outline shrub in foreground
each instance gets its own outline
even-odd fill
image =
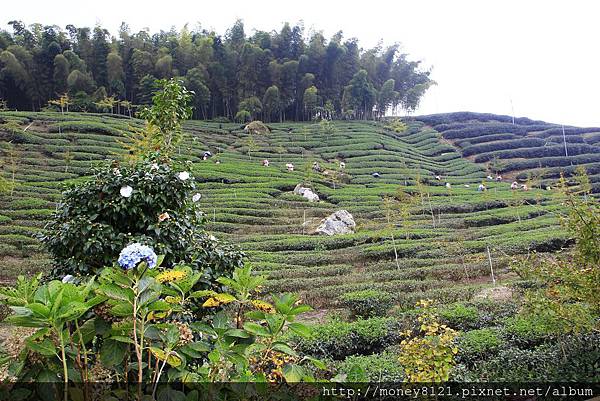
[[[70,386],[83,386],[79,391],[87,391],[87,384],[97,382],[138,383],[129,387],[139,394],[155,394],[161,382],[252,381],[293,381],[310,380],[311,372],[301,365],[310,361],[318,368],[324,368],[323,364],[313,358],[301,358],[283,339],[291,331],[300,337],[309,335],[309,328],[295,321],[298,315],[312,308],[299,303],[297,296],[289,294],[274,296],[272,304],[255,298],[256,290],[266,278],[253,275],[250,268],[236,269],[232,278],[221,277],[218,281],[232,292],[220,293],[211,290],[193,291],[194,283],[202,277],[200,273],[185,265],[178,265],[172,269],[160,267],[163,257],[157,256],[151,248],[140,244],[134,244],[125,248],[119,258],[119,266],[106,267],[97,278],[76,285],[73,277],[42,284],[38,278],[31,280],[20,279],[15,287],[5,287],[0,290],[0,297],[14,312],[6,321],[15,326],[28,328],[20,348],[5,350],[3,377],[21,381],[33,380],[64,383]],[[227,306],[208,320],[188,324],[170,320],[170,316],[184,309],[187,302],[195,298],[204,299],[202,307],[210,309]]]

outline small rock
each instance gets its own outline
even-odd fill
[[[307,187],[303,187],[302,184],[298,184],[294,189],[294,193],[298,195],[300,195],[307,199],[311,202],[317,202],[320,200],[319,195],[312,191],[312,189]]]
[[[327,235],[331,236],[332,235],[347,234],[354,233],[356,226],[355,222],[352,215],[346,210],[339,210],[334,213],[321,221],[321,224],[317,228],[315,232],[316,234]]]

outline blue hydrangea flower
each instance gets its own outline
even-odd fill
[[[157,261],[157,256],[153,249],[145,245],[138,243],[134,243],[124,248],[121,252],[118,259],[118,264],[123,268],[128,270],[136,267],[139,263],[143,261],[147,262],[149,268],[155,268]]]

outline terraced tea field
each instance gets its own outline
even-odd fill
[[[577,166],[585,166],[592,183],[594,192],[600,192],[600,128],[596,127],[583,128],[564,126],[522,118],[513,119],[507,116],[472,113],[452,113],[417,117],[416,119],[428,124],[441,133],[443,138],[457,146],[463,155],[477,163],[489,165],[491,169],[502,174],[507,178],[512,177],[522,180],[533,179],[541,182],[543,186],[550,181],[559,177],[561,172],[573,173]]]
[[[408,130],[397,133],[376,122],[335,122],[335,133],[325,133],[318,124],[284,123],[271,125],[270,134],[249,136],[239,124],[190,121],[185,125],[189,135],[178,151],[193,161],[193,175],[199,183],[208,229],[243,248],[256,270],[269,274],[268,288],[274,291],[300,291],[308,303],[323,309],[335,307],[341,294],[360,289],[379,289],[390,293],[399,307],[411,305],[424,296],[448,302],[467,299],[482,288],[492,286],[492,276],[498,283],[514,279],[506,267],[511,255],[534,249],[542,251],[557,249],[568,243],[564,231],[559,229],[553,192],[534,188],[529,191],[511,191],[509,181],[488,180],[485,166],[466,159],[447,139],[456,125],[498,126],[495,122],[438,123],[430,117],[408,121]],[[49,263],[36,238],[44,226],[65,183],[80,180],[92,166],[107,158],[121,158],[123,134],[142,122],[103,115],[2,112],[2,170],[5,180],[16,183],[13,190],[0,195],[0,250],[3,280],[10,280],[18,273],[44,270]],[[356,234],[327,237],[311,235],[319,220],[339,209],[349,210],[357,224]],[[312,203],[293,193],[295,185],[308,181],[322,200]],[[595,161],[600,155],[590,143],[586,167],[593,172],[600,167]],[[456,141],[465,156],[484,156],[490,153],[469,151],[470,147]],[[587,133],[568,135],[589,142],[597,137]],[[494,134],[486,131],[475,139],[481,143]],[[315,160],[325,170],[319,173],[310,168]],[[423,121],[427,121],[444,133],[444,139]],[[213,157],[203,162],[202,154],[211,150]],[[476,188],[483,182],[489,190],[480,193]],[[287,171],[287,163],[294,163],[295,171]],[[262,165],[263,158],[270,161],[268,168]],[[396,201],[384,202],[385,197],[394,197]]]

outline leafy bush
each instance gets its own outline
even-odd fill
[[[385,316],[393,304],[392,297],[386,292],[375,290],[362,290],[343,294],[340,298],[343,305],[350,309],[353,315],[356,316],[366,318],[377,316]]]
[[[431,305],[433,301],[427,300],[421,300],[417,304],[419,314],[417,319],[420,324],[419,330],[406,330],[403,334],[406,338],[400,344],[400,350],[399,361],[409,382],[444,382],[448,380],[450,373],[456,362],[455,356],[458,352],[455,342],[458,332],[440,323]]]
[[[310,333],[309,327],[294,321],[298,315],[311,309],[292,294],[274,295],[272,304],[253,297],[265,278],[253,275],[250,268],[236,269],[232,278],[220,277],[219,282],[230,289],[233,293],[218,293],[210,290],[191,291],[202,275],[184,264],[168,270],[160,267],[163,258],[155,254],[151,248],[136,244],[122,250],[118,266],[104,268],[97,282],[93,279],[76,285],[74,278],[42,284],[37,276],[30,280],[20,277],[15,287],[0,288],[0,299],[14,311],[6,320],[17,327],[30,328],[18,344],[12,343],[0,360],[3,375],[14,380],[62,381],[65,385],[86,387],[96,382],[138,383],[130,386],[140,400],[141,393],[155,395],[159,382],[254,381],[269,381],[273,382],[313,380],[310,371],[300,364],[307,360],[320,370],[326,368],[322,362],[310,357],[302,359],[284,340],[289,330],[302,337]],[[204,309],[227,305],[232,313],[218,312],[209,323],[196,321],[190,324],[171,321],[169,316],[185,309],[187,303],[193,298],[207,298],[203,304]]]
[[[461,363],[470,364],[477,360],[488,357],[496,352],[502,344],[502,340],[497,330],[489,328],[467,331],[458,337],[458,345],[459,349],[458,358]]]
[[[442,321],[451,327],[460,330],[466,330],[477,327],[477,323],[479,319],[479,314],[477,309],[472,306],[467,306],[462,303],[456,303],[439,309],[438,310],[438,314]]]
[[[233,247],[221,245],[216,239],[202,230],[203,215],[194,201],[195,189],[194,178],[186,171],[159,158],[147,159],[131,166],[115,163],[95,170],[92,179],[67,191],[53,216],[53,220],[46,225],[47,234],[42,237],[44,244],[53,257],[55,264],[53,274],[58,277],[67,274],[93,274],[103,267],[111,264],[123,247],[130,243],[137,242],[152,246],[158,253],[166,255],[165,266],[171,266],[180,260],[205,273],[204,283],[212,282],[219,275],[230,272],[242,263],[242,254]]]
[[[398,358],[397,354],[387,351],[380,354],[366,355],[354,355],[350,356],[335,366],[338,378],[354,382],[399,382],[403,381],[405,377],[403,368],[398,362]]]
[[[507,319],[505,325],[505,330],[504,335],[509,342],[522,347],[529,347],[538,345],[545,341],[553,338],[556,334],[556,328],[551,320],[544,316],[538,315],[522,315],[520,314]]]
[[[516,314],[518,310],[519,305],[514,302],[499,302],[487,299],[482,299],[475,301],[470,301],[467,305],[476,309],[478,313],[478,320],[476,328],[486,327],[499,325],[504,322],[507,318]]]
[[[306,338],[293,337],[292,340],[301,352],[307,355],[312,355],[316,357],[325,357],[337,360],[342,360],[351,355],[367,355],[383,351],[387,347],[397,342],[399,338],[396,321],[388,318],[375,317],[370,319],[362,319],[352,322],[335,321],[313,327],[310,337]]]
[[[600,359],[600,337],[597,332],[564,336],[558,341],[529,349],[521,349],[516,347],[506,346],[501,347],[497,355],[490,358],[485,358],[470,368],[463,365],[461,369],[456,369],[450,380],[463,381],[518,382],[563,382],[567,381],[588,382],[596,382],[600,374],[600,367],[597,363]]]

